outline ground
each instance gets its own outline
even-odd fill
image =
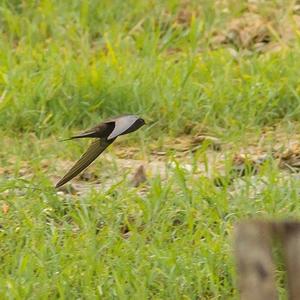
[[[135,1],[3,1],[0,6],[0,136],[2,143],[0,150],[0,299],[231,299],[238,296],[232,243],[235,223],[244,218],[296,219],[300,214],[298,197],[300,185],[298,172],[300,157],[299,126],[300,56],[299,45],[300,9],[297,1]],[[105,118],[123,113],[133,113],[143,117],[148,124],[136,132],[118,139],[90,168],[60,190],[54,190],[54,184],[79,157],[90,141],[59,141],[95,125]],[[283,271],[279,269],[280,296],[284,298]]]

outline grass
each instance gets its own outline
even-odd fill
[[[261,56],[253,53],[250,58],[233,57],[225,47],[211,51],[209,44],[214,31],[224,24],[224,17],[216,15],[218,11],[210,1],[205,2],[206,10],[215,12],[207,15],[199,9],[199,18],[192,17],[188,24],[177,24],[176,16],[181,7],[179,1],[169,1],[165,5],[157,3],[153,4],[142,1],[137,4],[131,1],[126,10],[122,1],[109,1],[93,2],[89,6],[87,1],[56,3],[44,0],[39,6],[32,0],[13,5],[10,0],[1,8],[1,82],[2,94],[0,122],[15,131],[35,131],[37,135],[43,137],[74,126],[87,126],[104,117],[128,111],[145,115],[151,122],[157,122],[157,129],[176,135],[186,132],[195,127],[206,127],[219,132],[221,127],[227,131],[250,128],[272,123],[287,116],[295,120],[299,119],[299,49],[298,42],[282,51]],[[178,53],[170,54],[171,49],[177,49]],[[170,16],[165,16],[168,9]]]
[[[288,137],[298,131],[300,114],[300,52],[298,29],[294,22],[293,1],[287,6],[279,1],[261,1],[257,10],[262,17],[273,22],[271,41],[280,45],[279,51],[262,53],[251,49],[240,48],[233,44],[213,46],[212,41],[216,33],[223,32],[231,20],[241,17],[248,8],[247,1],[190,1],[185,3],[178,1],[0,1],[0,136],[4,146],[0,148],[0,226],[0,299],[229,299],[237,296],[234,266],[231,250],[233,225],[242,217],[299,218],[299,183],[296,177],[283,175],[270,156],[256,177],[246,176],[242,184],[220,188],[199,169],[199,161],[208,164],[205,148],[187,156],[182,161],[169,152],[164,162],[173,162],[173,167],[168,167],[167,179],[150,173],[147,192],[130,187],[129,178],[117,161],[116,148],[139,147],[133,158],[155,159],[151,153],[154,146],[165,148],[165,141],[187,135],[191,137],[200,132],[207,132],[234,144],[225,154],[224,164],[230,168],[234,154],[242,146],[246,147],[259,138],[266,127],[281,126]],[[96,167],[101,180],[110,177],[114,179],[110,187],[98,192],[92,188],[83,195],[57,194],[53,188],[53,182],[64,170],[63,160],[76,160],[84,147],[79,143],[58,143],[59,138],[92,126],[103,118],[127,112],[144,116],[149,125],[109,150],[115,162],[111,165],[105,158],[97,162]],[[287,41],[279,29],[287,20],[292,25],[294,37]],[[185,170],[184,163],[192,164],[192,171]],[[216,172],[218,161],[211,168]]]

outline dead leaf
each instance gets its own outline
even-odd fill
[[[176,47],[170,47],[166,49],[166,54],[171,56],[172,55],[177,54],[183,51],[181,50],[183,49]]]
[[[144,166],[142,165],[140,165],[136,171],[136,172],[133,177],[132,179],[132,183],[134,187],[138,187],[139,186],[143,183],[146,182],[147,178],[145,172]]]
[[[2,210],[3,214],[7,214],[9,212],[9,208],[10,208],[8,204],[5,202],[2,204]]]
[[[280,152],[278,151],[274,153],[274,157],[278,159],[279,159],[279,167],[283,169],[287,169],[293,171],[297,171],[297,173],[300,169],[300,146],[299,144],[295,144],[290,147],[291,148],[284,150],[286,151]]]
[[[192,140],[192,144],[196,145],[199,144],[208,143],[210,147],[211,148],[216,151],[221,151],[221,141],[217,138],[212,136],[206,135],[197,135],[199,136],[195,136]]]

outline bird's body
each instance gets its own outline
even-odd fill
[[[88,149],[75,164],[60,181],[56,184],[56,188],[60,187],[79,174],[83,170],[87,167],[109,146],[118,136],[126,134],[135,131],[145,124],[144,120],[134,115],[123,115],[123,116],[112,118],[103,122],[92,128],[78,135],[73,136],[69,139],[90,138],[95,138],[96,140],[92,142],[92,143]]]

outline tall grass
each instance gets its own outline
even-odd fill
[[[150,179],[148,192],[142,195],[135,189],[129,188],[127,179],[105,192],[97,192],[92,190],[84,196],[60,196],[52,191],[46,174],[37,171],[33,181],[44,191],[28,189],[28,182],[14,179],[0,185],[0,191],[5,193],[5,202],[9,207],[9,211],[1,214],[0,221],[1,257],[0,294],[2,299],[59,299],[64,298],[117,299],[228,299],[236,296],[232,251],[232,233],[234,223],[241,218],[254,217],[299,218],[299,203],[298,198],[299,180],[281,176],[272,162],[267,162],[255,180],[247,175],[243,184],[236,184],[231,187],[217,188],[211,180],[187,171],[178,166],[170,170],[167,182],[157,177]]]

